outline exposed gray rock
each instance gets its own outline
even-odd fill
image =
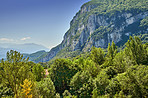
[[[40,59],[39,61],[43,62],[48,61],[54,57],[60,51],[64,48],[68,46],[71,51],[81,50],[82,51],[88,51],[90,50],[92,46],[98,47],[105,48],[109,45],[107,44],[110,43],[113,41],[114,41],[116,45],[121,45],[121,42],[123,45],[125,41],[126,43],[126,39],[125,38],[130,36],[131,35],[136,33],[141,32],[140,27],[140,21],[146,17],[147,15],[148,17],[148,11],[142,12],[142,11],[137,14],[133,14],[132,12],[119,12],[115,14],[110,17],[109,16],[97,13],[98,14],[94,13],[90,15],[87,15],[91,10],[97,7],[97,5],[85,4],[81,7],[81,9],[74,17],[70,24],[70,29],[67,31],[61,44],[56,47],[49,52],[45,57]],[[147,27],[143,32],[147,33],[148,29]],[[83,14],[86,17],[82,17]],[[99,29],[102,28],[104,29]],[[134,27],[134,31],[133,29]]]

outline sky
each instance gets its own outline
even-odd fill
[[[19,44],[30,43],[34,43],[42,45],[50,49],[55,46],[61,43],[64,35],[70,27],[70,22],[74,16],[80,9],[82,5],[91,0],[0,0],[0,43],[14,43]]]

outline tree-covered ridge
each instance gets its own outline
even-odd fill
[[[90,15],[95,14],[105,15],[110,17],[117,14],[117,13],[122,12],[126,12],[130,13],[130,12],[134,14],[139,14],[137,13],[148,11],[148,1],[146,0],[92,0],[89,2],[84,4],[81,8],[82,10],[84,6],[86,9],[88,6],[88,9],[82,13],[81,14],[81,10],[75,15],[78,15],[77,21],[73,24],[72,25],[73,20],[71,23],[73,28],[74,27],[76,26],[80,23],[83,22],[85,25]]]
[[[118,49],[116,45],[112,41],[112,44],[109,44],[107,50],[104,49],[92,47],[91,51],[73,58],[69,59],[68,58],[62,59],[56,59],[52,65],[48,66],[49,75],[46,78],[44,68],[40,64],[36,64],[25,59],[20,53],[15,51],[11,51],[7,53],[7,61],[1,60],[0,67],[0,97],[17,98],[61,98],[59,97],[66,98],[143,98],[148,96],[148,43],[142,43],[141,38],[136,37],[131,37],[125,45],[124,49]]]
[[[86,5],[93,4],[93,3],[95,4],[99,4],[102,6],[97,6],[94,10],[93,8],[95,14],[95,10],[97,13],[107,14],[110,13],[113,13],[113,14],[111,14],[112,16],[114,13],[112,12],[116,12],[117,11],[122,12],[123,10],[129,12],[134,11],[135,14],[140,12],[143,11],[147,11],[148,7],[148,1],[146,0],[91,0],[90,2],[86,3]]]

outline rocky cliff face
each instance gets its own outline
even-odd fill
[[[148,33],[148,26],[141,27],[140,24],[142,20],[147,18],[148,16],[148,8],[147,6],[142,9],[130,8],[126,10],[124,8],[120,10],[115,5],[115,8],[110,10],[106,10],[109,5],[107,7],[106,4],[108,3],[90,1],[82,6],[80,11],[76,14],[70,24],[70,29],[67,31],[61,44],[51,50],[45,57],[38,59],[38,61],[43,62],[49,61],[51,59],[57,55],[57,53],[65,49],[65,52],[70,52],[77,51],[77,50],[85,52],[90,50],[92,46],[104,48],[107,48],[108,44],[114,41],[116,45],[120,46],[124,44],[126,42],[130,35],[137,34],[142,33],[140,34],[147,33]],[[120,4],[115,4],[118,5]]]

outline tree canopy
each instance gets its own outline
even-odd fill
[[[7,60],[1,60],[0,65],[0,97],[4,97],[9,96],[18,98],[22,97],[23,98],[61,98],[59,97],[68,98],[143,98],[148,96],[148,43],[142,43],[139,37],[130,37],[124,48],[119,51],[114,42],[111,43],[111,45],[109,44],[107,49],[104,49],[92,47],[91,51],[86,54],[88,55],[80,55],[76,57],[72,58],[62,58],[56,59],[52,65],[50,65],[48,69],[49,75],[45,77],[44,71],[46,67],[41,66],[41,64],[36,64],[32,62],[28,61],[28,59],[24,58],[19,52],[15,51],[11,51],[7,53]]]

